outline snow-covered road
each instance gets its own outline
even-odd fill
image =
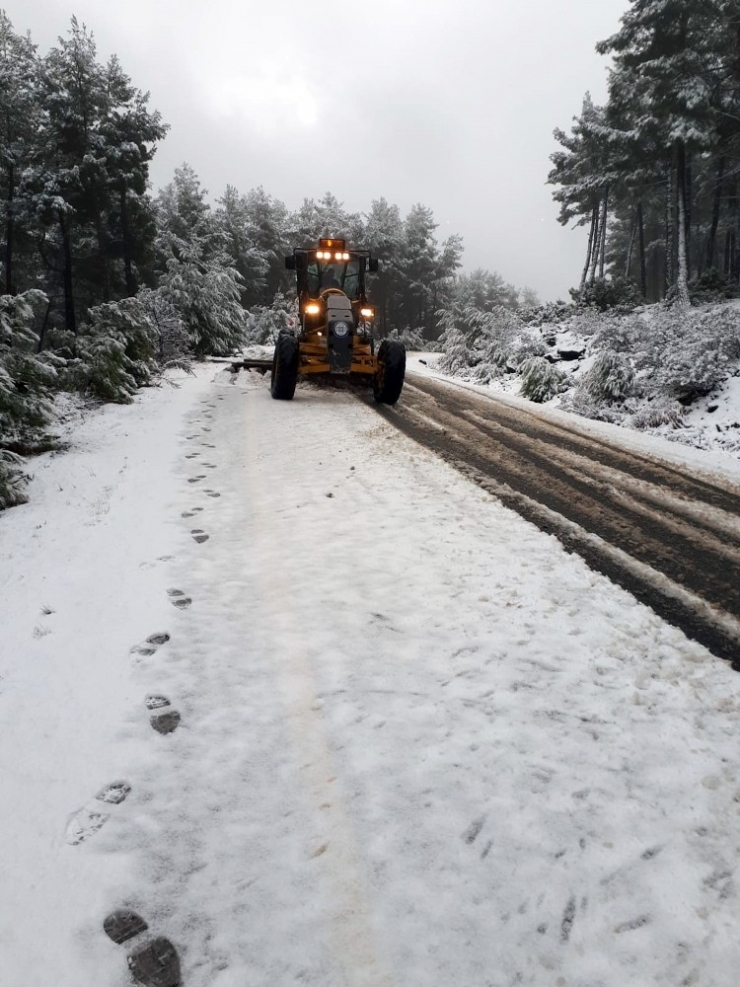
[[[4,987],[125,987],[127,953],[148,935],[168,937],[178,948],[186,987],[328,987],[679,984],[728,987],[740,963],[736,874],[740,852],[740,677],[539,531],[391,428],[379,415],[346,393],[300,385],[293,403],[273,402],[261,376],[210,371],[172,391],[147,392],[130,408],[105,408],[81,426],[73,451],[36,462],[31,504],[0,515],[2,655],[0,659],[0,832],[0,984]],[[124,906],[143,916],[150,930],[121,947],[103,934],[104,917]],[[161,735],[149,721],[173,710],[181,716],[175,731]]]

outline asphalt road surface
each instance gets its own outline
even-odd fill
[[[414,374],[407,378],[399,405],[378,408],[399,430],[436,453],[539,528],[558,537],[566,549],[579,553],[589,565],[625,588],[660,615],[740,670],[740,488],[725,480],[693,474],[688,467],[674,465],[580,430],[576,418],[571,426],[475,392]]]

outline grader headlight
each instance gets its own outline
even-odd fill
[[[318,315],[321,310],[320,304],[311,302],[305,305],[304,311],[306,315]]]
[[[375,310],[371,307],[364,307],[360,309],[361,316],[365,319],[373,319],[375,315]]]

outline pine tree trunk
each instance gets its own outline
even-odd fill
[[[678,268],[676,284],[677,294],[677,302],[680,307],[690,307],[690,300],[688,286],[688,261],[686,215],[686,156],[683,142],[678,140],[675,147],[677,206],[677,232]]]
[[[593,285],[595,281],[596,269],[598,262],[600,250],[601,234],[601,202],[595,206],[595,222],[594,239],[588,281],[589,285]]]
[[[7,224],[6,229],[5,272],[5,292],[8,296],[13,294],[12,277],[13,243],[14,233],[14,218],[13,214],[14,204],[14,173],[12,163],[8,168]]]
[[[133,273],[127,203],[126,189],[124,184],[121,190],[121,218],[123,246],[125,277],[127,296],[132,297],[136,294],[137,286]]]
[[[46,310],[40,332],[37,347],[37,353],[41,353],[45,347],[46,335],[52,306],[52,302],[50,300],[47,305]]]
[[[63,212],[59,212],[59,222],[62,239],[64,262],[63,279],[65,307],[65,325],[67,330],[76,336],[77,332],[76,319],[73,295],[72,264],[72,257],[70,236],[66,225]]]
[[[641,282],[641,288],[643,300],[647,300],[647,278],[645,248],[644,225],[643,206],[641,200],[637,208],[637,218],[639,233],[640,278]]]
[[[690,157],[685,154],[684,209],[685,240],[686,246],[686,257],[687,279],[691,279],[691,259],[693,255],[691,247],[691,232],[693,212],[692,179],[692,169]]]
[[[712,217],[707,246],[707,252],[706,257],[707,263],[707,267],[710,271],[715,266],[716,236],[719,223],[721,204],[721,196],[723,187],[725,164],[725,156],[721,156],[717,166],[716,184],[713,199]]]
[[[675,200],[674,179],[674,170],[670,168],[666,181],[665,222],[665,268],[664,297],[674,285],[674,248],[675,234],[674,211]]]
[[[100,211],[96,207],[95,216],[95,223],[101,269],[103,297],[105,303],[109,302],[111,293],[110,288],[110,274],[108,266],[108,261],[107,238]]]
[[[736,230],[738,218],[737,187],[737,179],[732,184],[730,190],[728,212],[729,213],[727,227],[725,245],[724,272],[728,280],[733,279],[736,266],[736,240],[737,242]]]
[[[635,209],[632,220],[630,230],[630,235],[624,271],[625,278],[629,279],[631,271],[637,227],[637,213]]]
[[[601,237],[599,267],[599,274],[600,280],[604,281],[605,267],[605,256],[609,194],[609,187],[607,186],[604,191],[601,222]]]
[[[584,266],[579,288],[582,291],[585,286],[591,263],[592,251],[593,253],[596,228],[598,221],[598,208],[596,205],[592,211],[592,216],[588,242],[586,262]]]

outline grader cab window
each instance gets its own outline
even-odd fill
[[[357,257],[348,261],[337,261],[319,262],[313,259],[308,262],[306,271],[307,275],[308,290],[310,297],[317,297],[324,288],[340,288],[352,300],[357,300],[360,296],[360,261]]]

